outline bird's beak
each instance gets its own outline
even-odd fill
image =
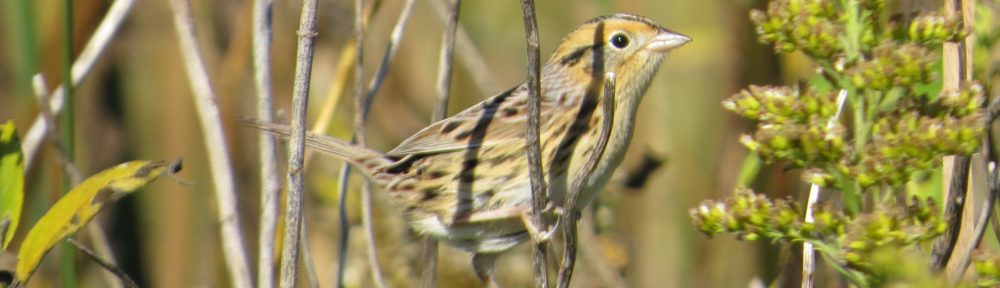
[[[656,52],[667,52],[683,45],[691,41],[691,38],[685,35],[668,30],[664,30],[654,37],[646,46],[647,49]]]

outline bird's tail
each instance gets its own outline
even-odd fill
[[[391,164],[392,161],[385,157],[383,153],[334,138],[309,132],[307,132],[305,142],[306,146],[323,153],[328,154],[360,166],[366,170],[374,168],[378,166]],[[265,132],[286,140],[290,138],[291,131],[291,127],[287,125],[263,122],[255,119],[244,118],[240,120],[246,125],[253,127]]]

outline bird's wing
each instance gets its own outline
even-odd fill
[[[461,151],[473,148],[482,148],[500,145],[524,145],[525,124],[528,118],[527,111],[528,96],[526,85],[521,85],[512,89],[483,101],[453,116],[430,125],[402,142],[399,146],[387,153],[388,156],[401,157],[408,155],[423,155]],[[560,106],[548,97],[542,97],[541,114],[541,123],[546,123]]]

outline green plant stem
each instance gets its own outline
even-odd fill
[[[65,9],[64,18],[64,22],[65,26],[62,73],[62,77],[65,89],[65,108],[62,115],[60,127],[66,156],[71,162],[75,157],[75,115],[74,111],[75,105],[74,89],[72,80],[73,48],[73,0],[64,0]],[[76,278],[75,263],[76,259],[74,246],[69,243],[62,244],[61,271],[61,286],[69,288],[76,287]],[[68,193],[72,188],[72,181],[68,175],[63,176],[63,193]]]
[[[860,11],[857,0],[841,0],[841,5],[844,11],[846,12],[844,21],[846,34],[846,39],[842,39],[843,43],[844,51],[848,61],[855,61],[861,56],[860,52],[861,39],[863,24],[861,20]]]
[[[738,175],[736,183],[736,187],[749,187],[756,178],[759,173],[760,169],[762,165],[762,160],[758,154],[754,153],[748,153],[742,163]]]
[[[39,71],[39,60],[37,39],[37,29],[35,25],[35,6],[34,1],[4,1],[0,6],[4,11],[0,12],[5,18],[3,22],[7,34],[5,38],[7,48],[13,57],[10,58],[14,74],[14,87],[18,100],[17,107],[24,107],[24,104],[32,103],[33,94],[31,84],[32,76]]]
[[[849,79],[843,73],[838,71],[832,62],[827,59],[814,59],[818,65],[822,68],[822,73],[831,83],[833,90],[843,89],[847,91],[847,101],[851,106],[854,116],[854,151],[856,151],[852,161],[861,161],[864,156],[862,152],[867,141],[867,132],[870,131],[870,127],[863,118],[864,113],[863,105],[856,103],[860,101],[857,95],[857,89]],[[862,189],[859,182],[855,181],[842,182],[838,185],[844,194],[844,201],[848,214],[854,215],[860,211],[861,198],[860,195]],[[840,179],[856,179],[847,175],[842,175],[838,169],[831,168],[826,171],[830,171],[837,175],[841,175]]]

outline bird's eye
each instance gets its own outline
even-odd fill
[[[616,34],[614,35],[613,35],[610,41],[613,46],[619,49],[625,48],[629,43],[629,38],[623,34]]]

